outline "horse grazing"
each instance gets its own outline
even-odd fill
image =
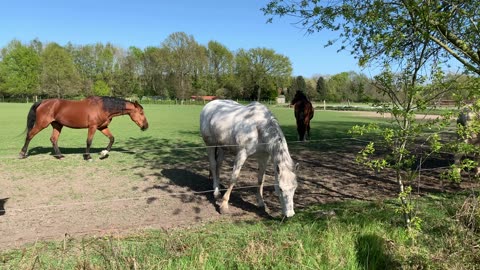
[[[293,100],[291,101],[290,105],[294,105],[294,112],[296,120],[297,129],[298,135],[298,140],[303,141],[310,139],[310,121],[314,115],[314,109],[311,103],[307,98],[301,91],[297,91],[295,96]]]
[[[90,149],[95,132],[98,130],[109,138],[109,143],[105,150],[101,151],[101,158],[106,158],[114,142],[114,138],[108,127],[113,117],[128,114],[132,120],[143,130],[148,129],[148,122],[144,114],[143,107],[137,102],[131,102],[123,99],[111,97],[101,97],[93,96],[79,101],[75,101],[60,99],[47,99],[36,103],[31,106],[27,119],[27,131],[25,143],[20,152],[20,158],[26,158],[28,146],[34,136],[49,125],[53,126],[53,131],[50,140],[52,143],[56,158],[60,159],[64,157],[60,151],[57,142],[63,126],[77,129],[84,128],[88,128],[88,134],[86,144],[86,151],[84,155],[84,160],[91,160]]]
[[[478,131],[480,128],[480,116],[478,112],[478,108],[475,108],[473,104],[465,106],[461,111],[457,119],[457,125],[459,129],[459,138],[465,143],[470,144],[476,147],[480,147],[480,137]],[[466,153],[455,153],[454,160],[455,165],[460,165],[462,157]],[[475,175],[480,175],[480,167],[477,167],[475,171]],[[457,169],[460,170],[460,168]]]
[[[230,100],[215,100],[208,103],[203,109],[200,115],[200,128],[203,139],[206,143],[210,167],[210,172],[213,178],[214,197],[220,198],[219,185],[220,168],[224,157],[224,150],[233,150],[236,154],[235,160],[229,186],[223,197],[220,207],[220,212],[223,213],[228,210],[228,202],[233,188],[238,178],[242,166],[248,157],[255,154],[259,165],[258,174],[258,189],[257,200],[259,207],[265,207],[263,196],[263,181],[268,161],[273,158],[275,177],[275,190],[279,197],[283,215],[289,217],[294,215],[293,197],[297,184],[295,172],[297,168],[290,155],[286,141],[278,122],[267,108],[258,102],[254,102],[246,106]]]

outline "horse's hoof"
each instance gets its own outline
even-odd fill
[[[88,154],[84,154],[83,157],[85,161],[91,161],[92,159],[90,155]]]
[[[56,158],[59,160],[61,160],[65,158],[65,156],[63,155],[55,155],[55,159]]]
[[[221,193],[217,191],[213,193],[215,199],[218,200],[221,198]]]
[[[109,157],[109,151],[105,150],[102,150],[100,153],[100,159],[102,160]]]
[[[221,215],[222,214],[227,214],[229,212],[228,205],[227,203],[222,203],[219,209]]]
[[[19,159],[23,159],[27,158],[27,155],[20,153],[19,155]]]

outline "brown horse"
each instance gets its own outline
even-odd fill
[[[290,105],[294,105],[294,112],[296,120],[298,136],[298,140],[305,141],[310,138],[310,121],[314,115],[314,109],[311,103],[307,98],[301,91],[297,91],[295,96],[293,100],[291,101]]]
[[[56,158],[60,159],[64,157],[61,153],[57,144],[58,138],[64,125],[65,126],[77,129],[84,128],[88,128],[88,135],[86,143],[86,151],[84,155],[84,160],[91,160],[90,149],[95,132],[98,130],[109,138],[109,143],[106,149],[101,152],[101,158],[106,158],[114,142],[114,138],[108,127],[113,117],[128,114],[133,122],[134,122],[143,130],[148,129],[148,122],[144,114],[143,107],[137,102],[131,102],[123,99],[110,97],[101,97],[93,96],[79,101],[75,101],[60,99],[47,99],[33,104],[28,114],[27,121],[27,133],[25,143],[20,152],[20,158],[26,158],[28,146],[34,136],[49,125],[53,126],[53,131],[50,140],[52,143]]]

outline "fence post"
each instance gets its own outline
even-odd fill
[[[325,111],[326,109],[326,102],[327,101],[323,100],[323,105]]]

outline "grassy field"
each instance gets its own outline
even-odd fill
[[[394,215],[395,201],[376,201],[370,202],[351,200],[344,202],[317,205],[299,212],[290,220],[268,219],[243,220],[223,219],[223,221],[167,231],[148,231],[125,237],[116,236],[88,237],[63,241],[38,242],[17,250],[11,250],[0,253],[0,269],[349,269],[476,269],[480,263],[480,235],[463,226],[457,214],[469,194],[464,193],[427,196],[419,200],[418,210],[424,221],[422,232],[413,240],[404,229],[401,217]],[[199,131],[199,116],[202,106],[146,105],[145,109],[150,125],[149,131],[141,132],[128,117],[115,117],[110,128],[116,139],[110,159],[100,162],[92,161],[93,166],[108,168],[115,174],[135,174],[121,169],[127,164],[142,166],[151,158],[159,159],[164,164],[188,163],[205,157],[204,149],[200,148],[188,153],[181,149],[203,146]],[[63,162],[52,162],[50,139],[51,127],[45,130],[31,141],[28,162],[16,159],[24,140],[23,135],[29,104],[0,104],[0,170],[8,171],[36,169],[46,174],[78,169],[82,161],[86,137],[86,130],[64,129],[59,141],[60,148],[67,157]],[[354,124],[371,121],[340,112],[316,112],[313,124],[313,140],[347,137],[346,130]],[[292,109],[272,107],[289,142],[297,140]],[[95,137],[92,152],[100,152],[109,141],[99,132]]]

